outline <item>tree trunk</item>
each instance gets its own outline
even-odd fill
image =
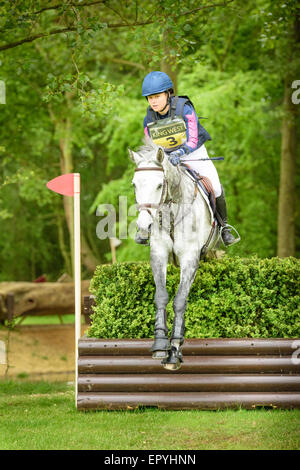
[[[161,62],[161,71],[167,74],[171,79],[173,83],[174,87],[174,92],[176,95],[177,91],[177,71],[176,58],[172,56],[171,52],[170,51],[170,47],[168,38],[169,34],[167,30],[163,32],[163,50],[164,54],[163,58]]]
[[[70,253],[65,243],[64,232],[64,219],[63,214],[57,211],[56,214],[57,222],[58,236],[58,240],[61,253],[63,257],[66,269],[66,272],[70,274],[72,273],[72,265]]]
[[[60,164],[61,174],[73,173],[73,166],[71,150],[71,125],[69,117],[62,123],[60,123],[62,129],[60,134],[59,144],[61,153],[60,154]],[[65,215],[68,228],[69,232],[70,248],[71,255],[72,276],[74,273],[74,245],[73,218],[73,198],[67,196],[63,196],[63,202]]]
[[[278,205],[278,228],[277,251],[277,256],[282,258],[295,255],[295,182],[296,164],[297,142],[297,115],[298,109],[297,104],[294,104],[292,98],[293,89],[292,84],[295,79],[292,69],[287,65],[288,71],[285,79],[283,107],[282,136],[280,171],[279,200]],[[299,19],[297,18],[294,25],[294,33],[293,38],[295,47],[300,39],[299,23]],[[290,51],[294,50],[291,43]]]
[[[291,81],[287,79],[285,84],[284,101],[283,107],[284,111],[282,126],[282,141],[281,152],[280,175],[278,214],[278,233],[277,256],[282,257],[294,256],[295,252],[295,206],[294,202],[295,196],[295,181],[296,159],[296,106],[292,103],[291,96]]]
[[[59,144],[61,153],[60,164],[61,173],[64,174],[73,172],[72,145],[72,128],[70,119],[68,117],[60,122],[56,121],[56,125],[59,126]],[[67,196],[63,196],[64,210],[67,224],[70,236],[70,244],[72,256],[72,274],[74,274],[74,245],[73,220],[73,198]],[[98,263],[97,259],[93,254],[81,230],[81,255],[82,263],[90,272],[94,272]],[[69,104],[70,96],[66,95],[67,101]],[[69,106],[71,109],[71,104]]]

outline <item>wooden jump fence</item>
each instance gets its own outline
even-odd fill
[[[100,339],[84,337],[79,340],[77,409],[81,410],[94,409],[132,409],[142,406],[153,406],[166,409],[208,409],[212,410],[241,407],[251,409],[258,407],[287,408],[300,408],[300,359],[294,356],[296,340],[292,339],[186,339],[183,346],[184,362],[179,370],[174,372],[164,369],[160,362],[152,359],[150,351],[153,339]],[[84,302],[86,315],[93,299],[89,298]],[[300,345],[300,338],[296,344]]]

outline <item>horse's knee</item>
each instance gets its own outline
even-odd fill
[[[184,313],[186,308],[187,302],[186,298],[181,296],[176,296],[174,299],[173,304],[173,308],[175,313]]]
[[[168,303],[168,294],[165,288],[163,289],[157,289],[155,295],[155,302],[157,309],[164,308]]]

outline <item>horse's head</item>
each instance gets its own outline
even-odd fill
[[[151,227],[158,212],[164,202],[168,192],[167,181],[164,170],[164,164],[167,160],[163,148],[159,147],[148,145],[140,148],[138,152],[134,152],[129,149],[129,154],[136,167],[132,183],[134,187],[137,207],[139,214],[137,221],[137,232],[135,240],[137,243],[144,244],[148,243],[151,231]]]

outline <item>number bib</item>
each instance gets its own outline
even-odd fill
[[[167,118],[156,122],[152,122],[147,125],[151,139],[153,140],[155,144],[169,150],[174,149],[182,145],[187,141],[186,124],[182,118]]]

